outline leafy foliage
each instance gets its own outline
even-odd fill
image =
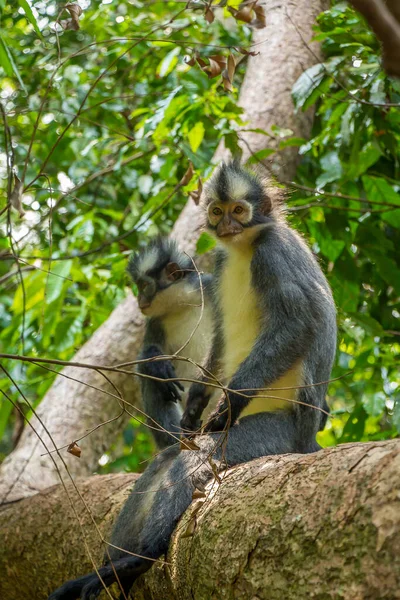
[[[325,54],[324,63],[313,66],[300,77],[293,89],[293,97],[298,110],[304,110],[315,104],[317,108],[312,139],[299,147],[303,158],[297,176],[299,185],[316,190],[310,195],[298,189],[290,201],[294,223],[312,240],[313,246],[328,272],[339,314],[340,335],[338,360],[332,377],[344,377],[330,385],[330,396],[334,417],[319,440],[325,444],[347,441],[385,439],[399,434],[400,390],[399,386],[400,316],[400,191],[399,168],[400,144],[400,82],[386,78],[379,64],[379,45],[360,17],[342,1],[319,16],[315,39],[322,43]]]
[[[12,232],[13,246],[8,235],[0,238],[0,349],[5,352],[69,359],[125,296],[126,255],[159,232],[168,233],[186,200],[187,194],[196,190],[198,177],[208,176],[210,160],[221,137],[230,149],[237,148],[237,131],[241,124],[236,88],[244,72],[238,48],[249,48],[249,30],[228,15],[239,12],[237,1],[211,12],[184,8],[174,2],[83,2],[78,31],[56,3],[22,2],[17,6],[1,1],[0,64],[3,70],[0,92],[6,141],[1,156],[0,186],[6,198],[8,156],[25,188],[20,199],[25,216],[21,221],[16,211],[1,226],[3,235]],[[325,446],[345,441],[383,439],[397,435],[400,430],[399,350],[400,244],[399,158],[400,154],[400,83],[386,78],[380,67],[378,43],[361,18],[344,3],[338,3],[319,16],[316,37],[324,48],[325,60],[303,73],[293,88],[294,104],[299,111],[317,107],[312,139],[296,138],[278,122],[269,134],[280,140],[278,152],[298,146],[302,158],[289,204],[289,219],[310,239],[333,288],[338,309],[340,331],[338,357],[329,391],[333,417],[319,439]],[[145,428],[132,424],[101,461],[100,469],[136,469],[153,451]],[[4,362],[27,396],[37,405],[55,377],[32,364]],[[0,452],[9,452],[18,420],[9,403],[0,401]],[[192,161],[195,173],[190,183],[169,201],[169,196]],[[0,385],[25,410],[22,399],[5,377]],[[251,158],[254,163],[273,155],[276,150],[268,147]],[[212,241],[204,234],[198,242],[199,253],[211,249]],[[228,72],[229,56],[235,56],[235,74]],[[12,256],[15,252],[22,258],[19,272]]]

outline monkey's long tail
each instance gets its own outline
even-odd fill
[[[142,573],[149,569],[153,563],[143,558],[138,557],[128,556],[114,561],[110,564],[100,568],[98,571],[101,578],[101,581],[95,571],[77,579],[68,581],[52,593],[47,600],[75,600],[79,598],[82,600],[92,600],[97,597],[105,586],[109,586],[117,580],[116,573],[125,593],[127,593],[137,577]]]
[[[295,444],[296,434],[295,415],[288,411],[280,411],[276,413],[262,413],[245,417],[229,431],[226,443],[220,433],[213,433],[196,438],[197,450],[179,451],[179,447],[169,447],[153,461],[136,483],[117,520],[111,538],[112,546],[109,550],[113,563],[99,568],[99,573],[106,587],[116,581],[115,571],[124,590],[129,590],[138,576],[149,569],[153,563],[152,559],[158,558],[167,552],[170,539],[179,519],[191,503],[194,488],[202,489],[213,476],[213,470],[209,461],[211,455],[219,468],[236,465],[263,456],[288,453],[298,451]],[[49,600],[94,600],[104,587],[95,572],[78,579],[67,582],[50,595]],[[116,546],[150,559],[133,556],[113,556]]]

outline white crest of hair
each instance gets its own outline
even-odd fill
[[[228,175],[227,179],[228,187],[228,193],[230,200],[235,201],[244,199],[251,190],[251,183],[246,179],[240,176],[240,173],[233,171],[228,171],[227,175]]]
[[[154,247],[150,247],[140,256],[137,268],[138,272],[142,275],[146,274],[149,271],[153,269],[157,266],[159,258],[159,254],[156,246],[152,246]]]

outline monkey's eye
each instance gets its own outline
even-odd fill
[[[242,207],[238,205],[239,206],[236,206],[233,212],[236,214],[242,214],[244,211],[243,207]]]
[[[215,206],[212,210],[212,214],[216,216],[220,216],[222,214],[222,210],[220,208],[216,207]]]

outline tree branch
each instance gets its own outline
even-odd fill
[[[334,598],[352,600],[363,598],[395,598],[400,585],[400,439],[376,443],[343,445],[310,455],[289,455],[261,458],[222,474],[222,485],[211,484],[212,492],[201,506],[193,504],[183,516],[174,534],[166,560],[157,564],[135,584],[131,597],[137,600],[195,600],[231,598],[256,598],[260,600],[297,600],[301,598]],[[55,486],[33,497],[4,507],[0,512],[0,572],[8,574],[0,579],[0,597],[9,600],[25,598],[46,598],[51,591],[66,580],[94,570],[83,546],[81,531],[62,486]],[[97,522],[101,535],[108,540],[111,525],[131,489],[136,476],[119,474],[93,477],[78,482],[79,490]],[[90,517],[83,509],[82,502],[68,484],[79,514],[91,554],[100,566],[104,549]],[[193,537],[184,537],[189,522],[196,518]],[[21,549],[21,535],[23,531],[23,553]]]

